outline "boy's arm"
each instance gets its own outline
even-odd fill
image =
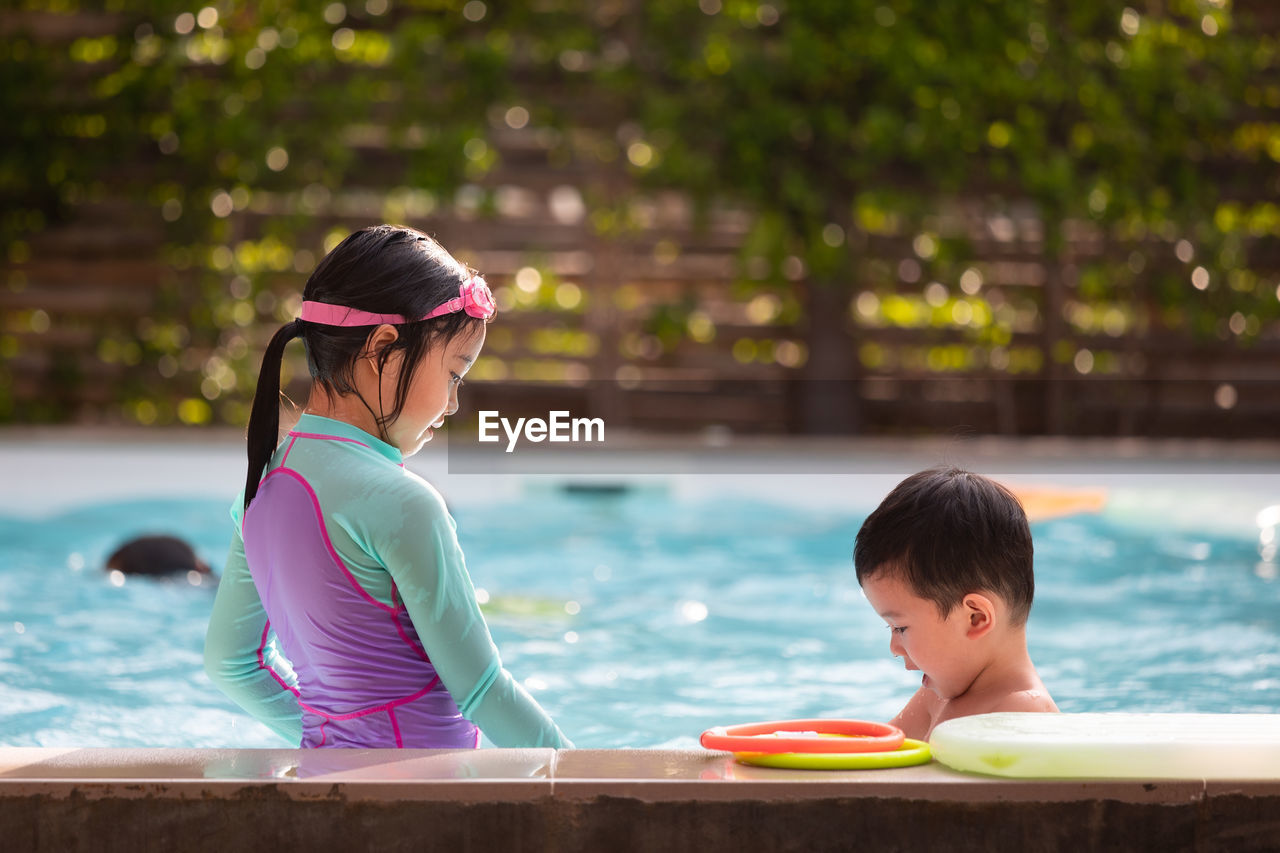
[[[924,741],[930,731],[933,717],[933,706],[936,700],[936,695],[927,688],[921,686],[899,713],[889,722],[902,730],[906,737]]]

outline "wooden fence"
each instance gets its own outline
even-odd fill
[[[624,428],[682,431],[717,425],[741,432],[906,434],[955,429],[1010,434],[1275,436],[1280,419],[1280,335],[1272,328],[1250,345],[1204,340],[1152,327],[1119,335],[1046,332],[1045,306],[1070,304],[1073,284],[1032,259],[1040,246],[982,246],[974,269],[987,272],[978,294],[995,290],[1029,316],[1003,347],[983,343],[961,323],[937,328],[890,324],[872,307],[896,296],[918,310],[934,301],[964,316],[973,309],[955,284],[852,282],[831,292],[817,291],[800,275],[788,290],[737,297],[743,217],[731,212],[715,217],[708,231],[694,230],[679,198],[656,199],[652,224],[630,240],[603,241],[579,221],[556,224],[546,198],[574,198],[548,166],[496,176],[521,205],[486,221],[450,214],[410,219],[483,271],[507,307],[493,327],[484,368],[466,390],[471,406],[542,411],[566,407]],[[46,231],[31,242],[31,259],[7,267],[9,285],[0,295],[16,420],[58,407],[82,423],[118,422],[121,386],[164,394],[164,378],[103,347],[102,329],[139,329],[167,313],[173,289],[189,300],[197,278],[162,263],[163,231],[151,211],[105,201],[81,208],[72,222]],[[653,327],[654,312],[687,304],[683,335],[666,340]],[[317,245],[324,227],[355,227],[381,218],[373,212],[326,216],[317,225]],[[530,290],[552,300],[562,287],[562,301],[582,310],[511,307]],[[868,241],[870,256],[896,264],[912,258],[910,247]],[[250,331],[256,352],[272,330],[268,319]],[[186,366],[199,366],[212,354],[206,345],[185,355]],[[281,276],[282,298],[299,289],[304,276]],[[1120,360],[1118,369],[1103,374],[1090,369],[1105,356]],[[258,215],[249,213],[237,227],[254,234]],[[538,275],[555,281],[550,290],[527,282]],[[1066,364],[1054,360],[1064,347],[1074,354]],[[1020,261],[1000,259],[1021,250]]]

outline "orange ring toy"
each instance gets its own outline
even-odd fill
[[[700,744],[707,749],[740,752],[773,754],[784,753],[801,753],[805,754],[883,752],[896,750],[903,746],[904,733],[890,724],[860,720],[817,720],[803,719],[752,723],[709,729],[701,735]],[[781,733],[797,733],[791,737]]]

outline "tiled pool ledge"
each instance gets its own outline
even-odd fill
[[[719,752],[648,750],[318,750],[50,749],[0,748],[0,846],[5,850],[328,850],[571,851],[870,850],[1273,850],[1280,846],[1280,767],[1275,780],[1009,780],[962,774],[938,765],[871,771],[791,771],[746,767]]]

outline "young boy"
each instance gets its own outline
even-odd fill
[[[1025,625],[1033,598],[1033,545],[1026,516],[1017,499],[1005,488],[982,476],[955,468],[938,468],[916,473],[899,484],[867,519],[857,534],[854,555],[857,577],[866,598],[891,629],[890,653],[903,658],[907,670],[923,671],[922,685],[892,722],[911,738],[926,739],[938,723],[951,718],[1000,711],[1054,712],[1058,710],[1036,672],[1026,648]]]

